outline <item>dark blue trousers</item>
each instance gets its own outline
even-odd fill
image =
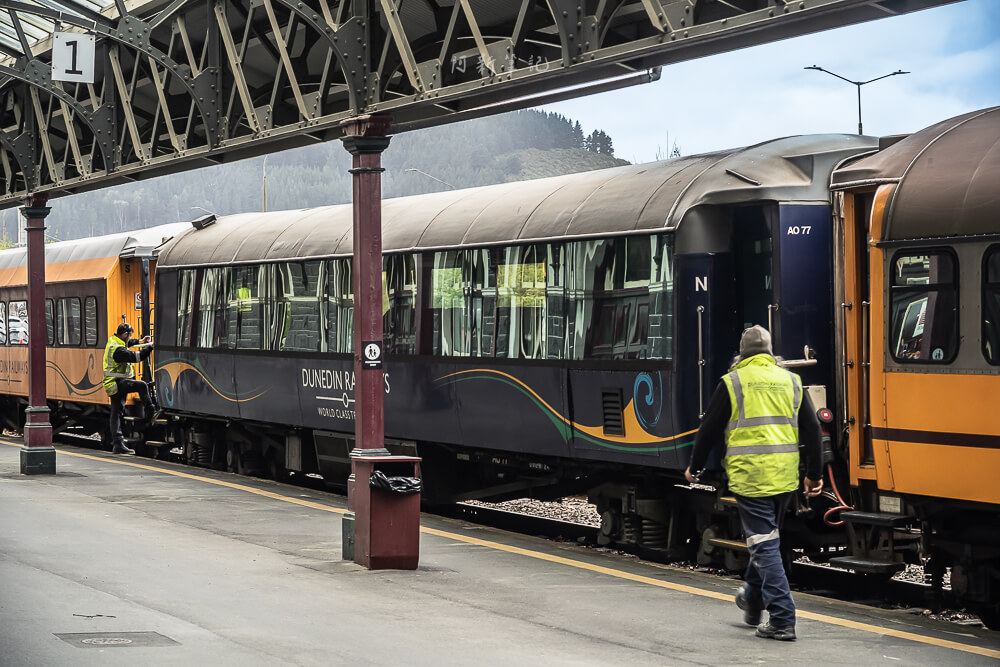
[[[793,492],[772,496],[755,498],[736,495],[739,514],[750,552],[750,561],[745,574],[745,592],[748,603],[753,609],[766,609],[769,613],[769,621],[775,627],[795,626],[795,608],[781,557],[779,531]]]

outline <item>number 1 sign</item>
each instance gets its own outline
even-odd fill
[[[52,80],[57,81],[90,83],[94,83],[95,75],[95,36],[86,34],[55,32],[53,36],[52,63]]]

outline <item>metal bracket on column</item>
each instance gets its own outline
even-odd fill
[[[347,83],[348,93],[352,113],[359,113],[374,100],[373,90],[369,87],[367,74],[370,72],[369,57],[370,50],[362,18],[353,17],[340,25],[336,33],[329,37],[334,52],[342,68]]]
[[[25,132],[13,138],[9,136],[7,132],[0,132],[0,145],[7,149],[13,156],[19,167],[25,182],[25,190],[30,191],[37,188],[39,167],[35,158],[35,144],[30,133]],[[13,184],[9,183],[10,190],[13,190]]]

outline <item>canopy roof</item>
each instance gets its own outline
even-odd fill
[[[25,12],[16,14],[16,24],[11,12],[0,12],[0,46],[5,53],[11,55],[24,52],[18,29],[23,31],[26,42],[35,51],[36,46],[50,39],[56,28],[55,22],[46,16]],[[52,10],[85,19],[92,19],[98,14],[109,16],[118,16],[117,10],[113,9],[116,0],[20,0],[20,4],[30,7],[37,7]]]
[[[953,117],[922,130],[875,154],[855,161],[835,171],[832,180],[835,189],[867,188],[884,184],[896,184],[888,203],[882,238],[888,240],[977,235],[997,232],[1000,219],[1000,106]]]
[[[726,205],[765,200],[827,203],[830,172],[847,157],[875,149],[875,139],[853,135],[792,136],[751,147],[651,163],[514,183],[385,200],[382,207],[384,252],[399,252],[618,235],[676,229],[691,208],[702,205]],[[213,265],[343,256],[352,254],[352,205],[340,205],[317,208],[227,216],[200,230],[190,229],[165,247],[159,257],[158,267]]]

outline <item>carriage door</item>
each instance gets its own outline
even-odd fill
[[[840,330],[842,384],[845,388],[845,396],[839,397],[843,424],[847,429],[850,447],[850,460],[858,463],[852,471],[852,482],[856,483],[858,468],[875,465],[870,428],[870,269],[869,222],[874,196],[873,192],[861,193],[844,193],[838,224],[843,226],[844,251],[842,266],[844,276],[843,291],[838,320],[842,323]]]
[[[731,340],[738,343],[743,330],[755,325],[765,326],[774,335],[772,328],[773,312],[772,241],[768,223],[762,207],[752,206],[734,209],[734,253],[735,303],[737,311],[734,319]]]

